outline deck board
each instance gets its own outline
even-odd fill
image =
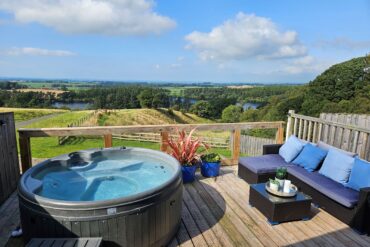
[[[311,219],[307,221],[300,221],[285,223],[274,226],[268,224],[266,218],[255,208],[249,205],[248,201],[249,193],[249,185],[236,175],[236,167],[222,167],[221,175],[217,178],[203,178],[198,173],[196,182],[184,185],[182,221],[180,228],[174,239],[170,242],[169,247],[182,246],[186,247],[197,246],[300,246],[304,247],[319,246],[349,246],[353,247],[370,246],[370,237],[358,234],[346,225],[323,210],[311,207]],[[7,246],[23,246],[21,239],[8,239],[12,229],[19,224],[18,200],[14,192],[11,197],[0,207],[0,247]]]

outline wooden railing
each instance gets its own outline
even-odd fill
[[[287,128],[286,133],[286,138],[293,134],[299,138],[309,141],[314,142],[322,141],[329,144],[348,151],[357,153],[361,158],[369,160],[370,158],[370,129],[349,124],[345,124],[337,122],[325,120],[320,118],[311,117],[297,114],[291,109],[288,114]]]
[[[78,119],[71,123],[66,126],[68,127],[79,127],[88,120],[97,114],[99,112],[96,110],[88,114],[83,117]],[[62,145],[68,141],[68,139],[72,136],[59,136],[58,139],[58,145]]]
[[[149,133],[126,133],[118,135],[113,135],[113,139],[115,139],[131,141],[148,142],[159,143],[161,142],[161,137],[160,133],[151,133],[147,132]],[[211,147],[216,148],[229,148],[230,144],[230,138],[226,137],[224,138],[198,136],[202,134],[194,135],[196,137],[201,137],[202,140]]]
[[[32,159],[30,138],[40,137],[65,136],[104,136],[104,147],[112,147],[112,135],[119,135],[123,133],[159,132],[161,136],[161,145],[160,149],[163,151],[168,151],[167,141],[169,137],[169,133],[179,130],[184,130],[189,131],[194,128],[197,128],[197,131],[230,131],[233,136],[232,151],[232,155],[231,160],[225,160],[225,163],[230,164],[236,164],[239,158],[240,148],[240,136],[242,130],[253,129],[277,129],[276,134],[276,143],[283,143],[284,127],[284,122],[280,121],[275,122],[255,122],[233,123],[200,124],[185,124],[163,125],[151,125],[129,126],[113,126],[91,127],[50,128],[32,129],[19,129],[19,140],[22,168],[22,173],[32,166]]]

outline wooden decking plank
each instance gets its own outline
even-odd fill
[[[212,188],[205,189],[199,182],[195,181],[192,185],[193,185],[197,192],[203,199],[207,204],[208,207],[216,218],[219,219],[218,223],[222,225],[222,227],[229,236],[236,246],[250,246],[250,243],[242,236],[229,217],[229,213],[226,212],[227,208],[226,202],[217,201],[208,193],[207,189],[211,190]]]
[[[262,244],[251,231],[250,231],[230,208],[230,207],[224,199],[216,190],[214,187],[207,183],[210,179],[205,179],[202,181],[198,181],[193,184],[200,192],[202,190],[209,195],[209,197],[213,199],[214,203],[219,206],[219,208],[223,210],[223,216],[220,221],[225,223],[225,226],[230,233],[229,234],[230,238],[239,241],[235,244],[240,245],[240,244],[254,246],[263,246]]]
[[[13,193],[3,204],[0,209],[0,247],[5,246],[10,236],[12,230],[13,230],[20,224],[19,220],[18,199],[17,194],[18,193],[14,192]]]
[[[259,221],[258,218],[254,218],[249,215],[247,211],[247,207],[243,206],[240,200],[246,201],[246,198],[235,193],[235,189],[230,189],[230,186],[226,183],[225,179],[219,179],[217,185],[217,189],[223,196],[227,198],[228,203],[241,219],[254,233],[260,240],[265,246],[280,246],[286,243],[284,239],[267,225],[265,221],[263,222]]]
[[[212,213],[208,207],[208,205],[203,199],[197,192],[193,186],[188,186],[187,184],[186,189],[189,193],[189,194],[197,205],[198,208],[210,226],[212,226],[211,230],[212,229],[222,246],[228,246],[226,247],[232,246],[234,245],[231,239],[224,229],[221,224],[218,223],[219,221]]]
[[[184,189],[183,194],[183,200],[185,204],[190,210],[189,210],[197,225],[208,245],[214,247],[218,247],[222,246],[218,239],[204,217],[191,197],[186,189]]]
[[[235,183],[229,183],[227,176],[224,179],[220,180],[220,186],[224,188],[224,189],[238,204],[249,217],[254,221],[249,224],[256,225],[262,229],[266,235],[270,236],[276,243],[276,244],[280,246],[286,244],[286,239],[280,234],[272,227],[267,223],[265,218],[262,218],[256,215],[256,214],[248,202],[248,198],[246,193],[247,189],[245,188],[235,189]],[[229,188],[233,188],[232,190]]]
[[[191,237],[190,237],[184,224],[182,220],[181,223],[181,224],[176,236],[179,246],[184,247],[192,247],[195,245],[192,242]]]
[[[191,238],[194,245],[198,247],[199,246],[201,247],[208,246],[208,245],[205,240],[194,220],[191,215],[188,208],[187,207],[183,201],[182,212],[182,219],[184,223],[189,235]]]
[[[277,235],[283,237],[285,241],[285,245],[288,244],[294,244],[297,246],[299,241],[296,237],[281,224],[275,226],[271,226],[267,221],[266,217],[257,209],[249,205],[248,199],[249,197],[249,186],[247,183],[236,177],[234,173],[224,174],[223,179],[227,184],[228,188],[234,188],[234,191],[238,194],[235,198],[239,201],[239,203],[252,218],[259,221],[259,225],[264,227],[267,231],[272,230],[269,232],[273,231],[275,236]],[[240,199],[243,198],[243,200]]]
[[[223,191],[219,185],[220,182],[215,182],[215,179],[206,179],[201,182],[207,183],[210,186],[214,187],[217,191],[224,199],[230,207],[230,213],[235,216],[233,220],[234,224],[238,223],[238,228],[240,232],[245,233],[249,233],[249,239],[254,239],[258,240],[256,243],[254,242],[251,243],[252,246],[264,245],[265,246],[278,246],[256,226],[252,223],[251,225],[251,220],[249,216],[247,216],[239,206]],[[217,181],[223,180],[222,177]]]
[[[328,213],[320,209],[317,210],[321,211],[316,215],[316,217],[320,217],[321,219],[322,220],[333,226],[336,226],[335,229],[340,229],[340,233],[346,236],[353,241],[357,243],[361,246],[370,246],[370,239],[369,237],[365,235],[361,235],[356,232],[348,226],[334,217],[332,216]]]

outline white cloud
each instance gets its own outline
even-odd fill
[[[307,52],[306,47],[301,44],[295,31],[280,31],[276,24],[269,19],[251,14],[238,13],[234,19],[228,20],[219,26],[215,27],[208,33],[195,31],[187,35],[185,38],[189,43],[186,47],[197,51],[201,59],[206,60],[241,60],[251,58],[267,59],[288,58],[305,56]]]
[[[158,70],[159,68],[160,70],[160,65],[159,64],[155,64],[154,67],[154,68]]]
[[[7,55],[16,56],[24,55],[41,56],[57,56],[61,57],[72,56],[76,55],[76,54],[70,51],[62,50],[51,50],[38,48],[28,47],[19,48],[17,47],[13,47],[13,48],[7,51],[6,53]]]
[[[173,28],[176,24],[173,20],[168,17],[160,15],[153,11],[154,0],[52,0],[0,0],[0,8],[13,13],[16,20],[23,23],[36,22],[46,26],[52,27],[61,32],[72,34],[97,34],[120,35],[139,35],[151,33],[158,34],[166,30]]]
[[[311,56],[305,56],[300,58],[295,59],[284,65],[280,71],[278,72],[281,72],[291,74],[314,73],[320,73],[322,72],[330,66],[336,62],[323,61],[319,61],[313,57]]]

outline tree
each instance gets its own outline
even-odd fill
[[[138,96],[139,101],[142,108],[152,108],[153,106],[153,95],[152,90],[148,89],[144,89]]]
[[[191,106],[190,111],[191,112],[201,117],[208,118],[210,118],[212,115],[212,111],[213,111],[212,107],[210,103],[206,101],[201,101],[203,100],[199,101],[193,105]]]
[[[225,108],[222,112],[222,121],[225,122],[239,122],[240,120],[240,118],[243,112],[243,108],[241,106],[235,105],[229,105],[229,106]]]

